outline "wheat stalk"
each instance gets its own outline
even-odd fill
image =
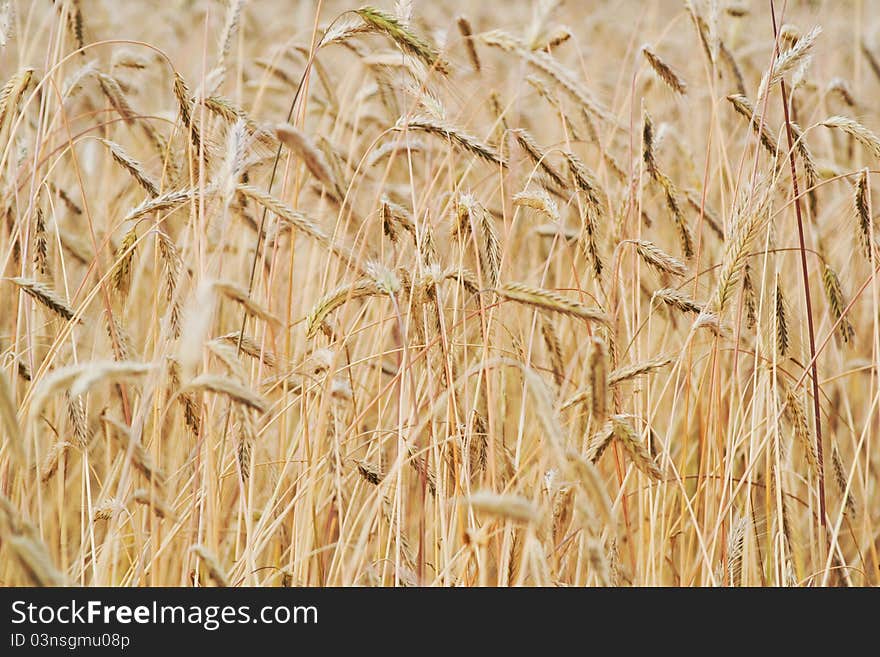
[[[775,310],[776,344],[779,353],[782,357],[786,355],[789,347],[789,335],[787,313],[787,305],[782,288],[779,284],[778,273],[775,288],[775,302],[774,306]]]
[[[718,315],[724,310],[745,267],[749,249],[753,241],[766,223],[766,204],[768,200],[766,194],[763,199],[759,200],[757,207],[750,209],[747,204],[740,208],[734,222],[731,236],[727,239],[727,244],[715,291],[710,306]]]
[[[464,501],[473,509],[506,519],[528,523],[535,522],[539,519],[538,509],[528,500],[516,495],[501,495],[487,491],[478,491],[468,496]]]
[[[535,210],[543,214],[552,221],[558,223],[561,219],[558,206],[545,190],[541,189],[526,189],[514,195],[512,199],[514,206],[527,207]]]
[[[448,65],[442,58],[435,47],[416,33],[403,21],[383,11],[371,6],[365,6],[355,11],[369,28],[386,35],[405,52],[419,59],[429,67],[447,75],[450,71]]]
[[[224,280],[216,280],[212,282],[212,287],[227,298],[241,305],[245,312],[264,321],[275,324],[280,324],[280,319],[261,304],[254,300],[248,290],[241,286],[233,282]]]
[[[770,155],[775,159],[777,152],[776,144],[765,122],[756,119],[754,107],[745,95],[740,94],[727,95],[727,99],[732,105],[734,109],[748,121],[751,128],[759,138],[759,142]]]
[[[30,84],[34,74],[34,69],[30,68],[25,68],[12,76],[0,90],[0,130],[2,130],[7,114],[16,107],[21,97]]]
[[[656,481],[660,481],[664,478],[662,472],[635,431],[628,419],[620,415],[616,415],[611,418],[613,436],[623,448],[634,465],[645,474]]]
[[[698,314],[703,310],[702,305],[698,303],[685,293],[679,290],[671,288],[664,288],[654,292],[653,297],[660,300],[668,306],[682,312],[688,312]]]
[[[294,126],[287,124],[283,124],[275,126],[275,133],[279,140],[288,147],[302,160],[309,172],[331,192],[338,201],[345,197],[342,188],[336,180],[324,155],[306,135]]]
[[[813,442],[811,438],[806,415],[801,401],[793,388],[785,387],[785,415],[793,427],[795,438],[802,449],[813,476],[818,474],[818,462]]]
[[[74,320],[76,314],[72,308],[51,288],[46,284],[33,280],[20,277],[15,277],[4,279],[12,283],[52,312],[64,319],[68,321]]]
[[[821,125],[826,127],[840,130],[846,134],[850,135],[870,151],[875,158],[880,158],[880,139],[876,134],[860,123],[850,118],[842,116],[833,116],[821,122]]]
[[[762,100],[771,87],[783,80],[783,78],[800,66],[804,65],[808,59],[818,37],[823,30],[817,26],[805,35],[799,37],[792,46],[777,55],[771,68],[771,72],[765,73],[762,79],[758,94],[758,98]]]
[[[608,378],[608,382],[609,386],[615,386],[619,384],[633,379],[640,376],[651,374],[673,362],[674,358],[661,356],[649,360],[618,368],[611,372]]]
[[[838,449],[836,445],[832,444],[832,466],[835,483],[844,499],[844,505],[847,511],[850,515],[854,515],[856,510],[855,500],[851,488],[847,486],[847,481],[846,472]]]
[[[0,372],[0,420],[3,426],[5,441],[20,464],[25,464],[25,455],[23,437],[18,421],[16,405],[8,378],[4,372]]]
[[[685,266],[681,261],[665,252],[652,242],[645,240],[634,240],[637,252],[645,263],[662,273],[672,274],[678,276],[684,276],[688,273]]]
[[[503,297],[516,302],[536,307],[540,309],[572,316],[586,320],[607,323],[608,319],[603,312],[566,298],[553,291],[534,287],[518,282],[509,282],[496,289],[497,293]]]
[[[687,85],[676,72],[655,53],[650,48],[648,45],[643,45],[641,49],[642,54],[648,62],[658,77],[671,89],[676,93],[683,96],[687,94]]]
[[[5,495],[0,494],[0,537],[8,551],[15,559],[33,585],[45,587],[50,586],[63,586],[67,584],[65,577],[54,564],[45,544],[41,539],[36,528],[25,519]]]
[[[553,182],[560,188],[566,188],[566,182],[555,168],[550,165],[547,161],[547,157],[545,152],[529,132],[520,128],[511,131],[520,147],[524,150],[531,160],[542,169]]]
[[[845,343],[849,343],[855,337],[855,332],[851,323],[844,313],[844,311],[847,306],[839,279],[835,271],[826,263],[823,268],[823,285],[832,315],[835,320],[839,321],[837,331],[840,337]]]
[[[220,587],[227,587],[231,585],[227,574],[214,553],[205,546],[201,544],[197,544],[190,547],[191,551],[197,555],[207,570],[209,577]]]
[[[228,378],[207,374],[202,374],[191,381],[182,389],[186,391],[206,391],[225,396],[237,403],[253,409],[260,413],[265,413],[269,406],[266,400],[244,385]]]
[[[313,338],[321,328],[329,314],[348,301],[353,299],[382,294],[382,291],[377,283],[371,279],[361,279],[353,283],[341,286],[330,292],[320,299],[309,312],[306,321],[308,338]]]
[[[471,25],[468,19],[464,16],[459,16],[456,21],[457,26],[464,42],[470,60],[475,72],[480,73],[481,69],[480,59],[475,45]]]
[[[45,220],[42,210],[38,204],[35,210],[34,243],[34,262],[38,272],[43,275],[49,274],[48,251],[48,245]]]
[[[560,343],[559,337],[550,319],[548,318],[543,318],[541,324],[542,335],[550,357],[553,373],[557,386],[562,386],[565,380],[565,367],[562,347]]]
[[[313,220],[302,213],[295,210],[282,201],[250,185],[243,184],[238,186],[238,190],[248,197],[253,199],[267,210],[272,212],[291,226],[301,231],[329,249],[339,257],[351,263],[353,267],[357,268],[356,259],[349,248],[333,240],[329,234]]]
[[[459,128],[448,123],[426,116],[408,117],[401,117],[394,128],[400,130],[407,129],[416,130],[439,136],[480,158],[506,167],[507,163],[495,149]]]

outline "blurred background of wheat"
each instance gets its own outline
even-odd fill
[[[878,578],[877,408],[880,299],[871,197],[879,143],[880,45],[872,1],[777,0],[778,56],[769,1],[385,2],[376,11],[340,2],[181,0],[146,2],[0,1],[0,308],[0,411],[0,584],[169,585],[876,585]],[[815,333],[819,427],[811,371],[810,327]],[[804,231],[805,278],[798,236],[798,215]],[[789,98],[790,147],[781,86]]]

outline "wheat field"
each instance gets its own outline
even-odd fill
[[[363,7],[340,0],[174,0],[150,2],[4,0],[0,16],[0,585],[165,586],[872,586],[880,582],[880,416],[880,251],[873,226],[872,191],[880,155],[880,24],[875,0],[392,2]]]

